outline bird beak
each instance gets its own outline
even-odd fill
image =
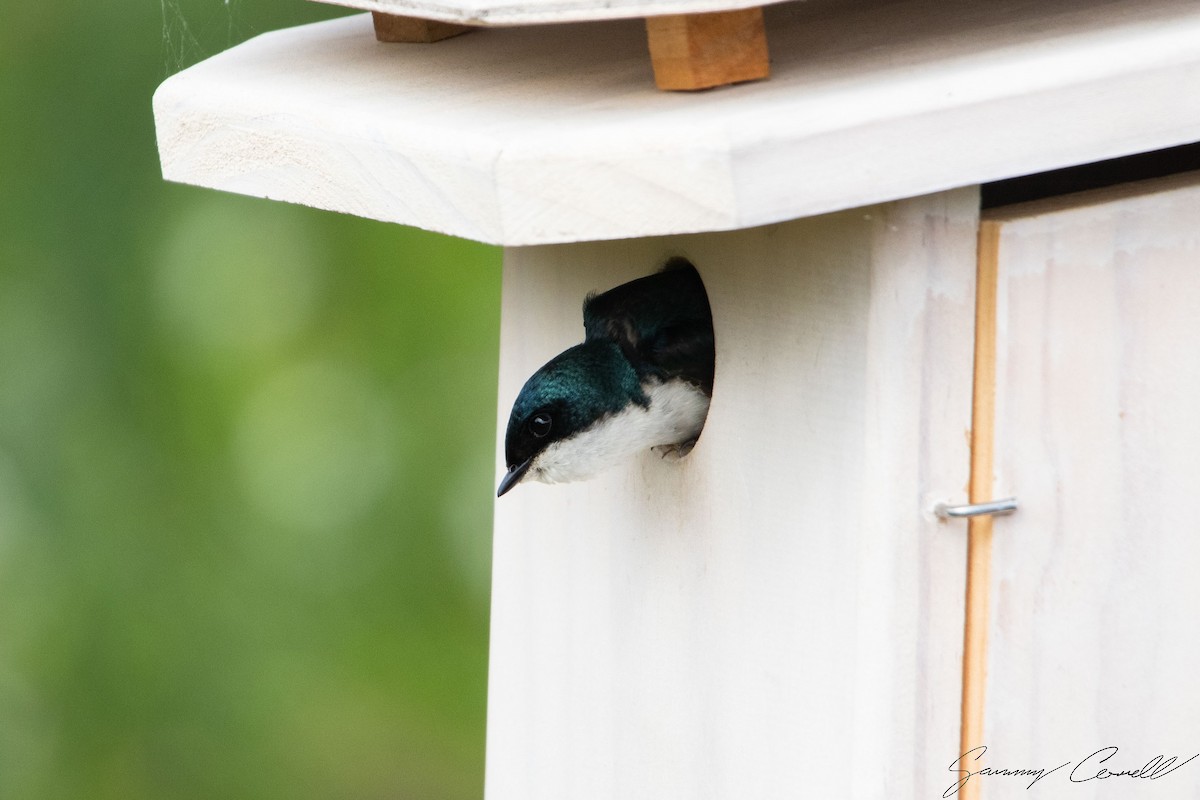
[[[534,458],[531,457],[521,464],[510,466],[508,471],[502,479],[499,485],[497,493],[497,497],[502,496],[517,484],[522,478],[533,462]]]

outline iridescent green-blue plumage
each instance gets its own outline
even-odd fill
[[[605,416],[617,413],[632,401],[644,406],[649,404],[637,373],[615,343],[605,340],[595,340],[577,345],[558,355],[535,373],[527,382],[515,402],[506,433],[506,459],[510,465],[523,463],[552,441],[567,438]],[[552,420],[547,433],[539,436],[523,429],[537,411],[545,414]]]
[[[643,448],[694,441],[702,426],[712,388],[714,361],[713,335],[708,300],[698,273],[688,261],[678,258],[669,260],[661,271],[584,300],[585,341],[554,357],[527,381],[515,401],[506,432],[506,460],[509,470],[497,492],[501,495],[527,475],[541,481],[552,482],[583,479]]]

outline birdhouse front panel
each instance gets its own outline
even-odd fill
[[[978,192],[965,190],[739,232],[506,250],[501,345],[500,430],[526,377],[558,352],[583,339],[582,297],[650,273],[671,256],[686,256],[699,270],[712,303],[717,370],[708,420],[693,452],[677,462],[648,451],[587,483],[519,485],[496,502],[487,792],[488,799],[792,797],[798,795],[916,798],[936,796],[958,745],[964,536],[930,514],[938,490],[965,499]]]

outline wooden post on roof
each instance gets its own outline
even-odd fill
[[[657,88],[664,90],[696,90],[767,78],[770,71],[767,41],[761,6],[737,11],[648,17],[645,21]]]
[[[473,29],[469,26],[429,19],[397,15],[374,11],[372,15],[376,37],[380,42],[403,43],[432,43],[463,34]]]

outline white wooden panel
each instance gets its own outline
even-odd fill
[[[672,253],[690,256],[705,279],[713,310],[717,345],[716,385],[708,424],[694,452],[679,464],[651,455],[585,484],[519,486],[496,503],[487,793],[489,800],[609,800],[934,797],[957,748],[965,545],[963,525],[937,523],[927,512],[937,497],[963,502],[967,475],[977,192],[962,191],[739,232],[506,250],[501,342],[500,430],[523,380],[549,357],[582,338],[580,303],[585,294],[648,273]]]
[[[557,23],[637,17],[668,14],[688,14],[721,11],[768,5],[782,0],[321,0],[353,8],[481,26],[493,26]]]
[[[1153,783],[1124,777],[1071,785],[1068,773],[1092,752],[1113,744],[1121,749],[1108,763],[1088,762],[1075,777],[1092,777],[1102,766],[1114,771],[1140,768],[1156,754],[1192,756],[1200,751],[1200,689],[1195,681],[1200,660],[1200,525],[1195,509],[1200,479],[1200,356],[1200,174],[1017,208],[1005,214],[999,253],[997,492],[1020,497],[1019,514],[996,520],[993,561],[993,608],[985,722],[988,763],[994,767],[1051,767],[1073,762],[1033,787],[1049,797],[1193,798],[1200,795],[1200,759]],[[1024,797],[1027,778],[982,778],[985,798]]]
[[[1200,140],[1200,75],[1200,4],[1192,0],[1055,0],[964,0],[949,5],[939,0],[812,0],[767,8],[773,75],[768,81],[685,95],[654,90],[643,24],[639,20],[483,31],[426,46],[384,45],[374,40],[368,15],[263,35],[166,80],[153,103],[164,174],[168,179],[325,208],[511,246],[744,228]]]

